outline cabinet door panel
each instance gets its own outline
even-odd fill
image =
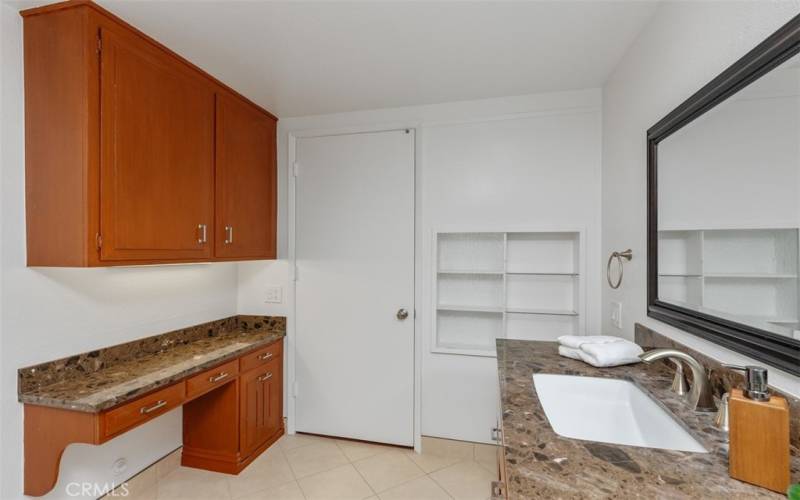
[[[276,421],[280,424],[280,408],[282,385],[282,378],[281,373],[282,363],[281,358],[277,358],[261,368],[255,369],[241,376],[241,430],[240,434],[241,444],[241,456],[247,457],[279,428],[274,425]]]
[[[214,94],[211,85],[190,72],[176,60],[161,53],[133,35],[103,30],[101,64],[101,233],[103,238],[101,260],[172,259],[210,258],[213,238],[214,134]]]
[[[237,98],[220,92],[217,96],[216,177],[216,220],[218,229],[215,240],[216,256],[231,258],[276,258],[276,199],[277,195],[276,146],[276,123],[273,119]]]

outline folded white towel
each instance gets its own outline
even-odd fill
[[[561,356],[581,361],[582,359],[580,355],[581,350],[563,346],[559,346],[558,351]]]
[[[642,348],[633,342],[622,339],[618,342],[614,342],[599,344],[583,344],[578,352],[583,361],[596,367],[608,367],[636,363],[640,362],[639,354],[643,353]]]
[[[561,345],[575,349],[579,349],[583,344],[602,344],[619,342],[625,340],[619,337],[611,336],[586,336],[567,335],[556,338]]]

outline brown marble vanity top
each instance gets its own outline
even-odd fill
[[[186,377],[237,357],[250,350],[273,343],[285,337],[285,318],[258,316],[235,316],[81,354],[20,369],[18,373],[18,400],[23,403],[94,413],[119,405],[160,387],[169,385]]]
[[[508,499],[546,498],[644,498],[653,499],[704,498],[785,498],[785,496],[729,478],[727,464],[727,435],[713,427],[713,413],[693,412],[682,399],[670,390],[673,372],[663,363],[648,365],[642,363],[612,368],[596,368],[582,362],[558,356],[557,343],[497,339],[497,360],[499,372]],[[533,373],[549,373],[626,379],[632,381],[668,410],[710,452],[705,454],[592,442],[561,437],[553,431],[536,394],[532,378]],[[792,449],[792,481],[800,482],[800,456]]]

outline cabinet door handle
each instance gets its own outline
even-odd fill
[[[263,382],[273,377],[271,372],[266,373],[266,374],[259,377],[257,378],[258,382]]]
[[[226,238],[224,241],[225,244],[232,244],[233,242],[233,226],[225,226]]]
[[[198,238],[198,242],[199,244],[203,244],[207,242],[207,225],[205,224],[199,224],[197,228],[198,229],[200,233],[200,237]]]
[[[167,401],[165,400],[159,400],[153,405],[149,407],[143,407],[139,410],[141,414],[146,414],[150,413],[167,405]]]
[[[269,352],[261,354],[257,358],[260,360],[265,360],[269,359],[273,357],[273,353]]]
[[[228,377],[230,373],[224,372],[222,372],[217,375],[209,378],[209,382],[215,383],[219,381]]]

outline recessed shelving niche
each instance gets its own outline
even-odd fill
[[[659,230],[658,269],[658,291],[660,300],[716,315],[778,333],[791,336],[797,333],[798,312],[798,230],[794,228],[753,229]]]
[[[432,351],[440,353],[495,356],[495,338],[510,338],[540,340],[553,340],[563,334],[579,334],[584,333],[582,263],[582,240],[580,231],[557,231],[539,232],[435,232],[436,275],[434,281],[434,295],[435,306]]]

